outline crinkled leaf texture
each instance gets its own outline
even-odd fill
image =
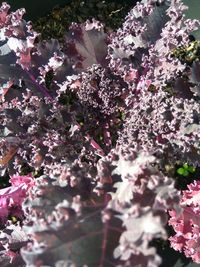
[[[25,264],[19,252],[22,247],[26,245],[28,241],[28,237],[22,229],[19,223],[15,224],[15,225],[10,221],[9,220],[6,226],[8,226],[3,230],[1,231],[0,236],[0,245],[1,243],[0,250],[0,263],[2,267],[13,267],[17,266],[20,267],[24,267]]]
[[[175,76],[185,69],[185,66],[177,59],[172,58],[170,55],[170,51],[180,45],[187,45],[189,41],[188,39],[188,35],[193,29],[197,29],[199,22],[196,20],[190,20],[184,21],[183,11],[188,8],[180,1],[175,0],[171,1],[166,0],[159,3],[156,1],[144,1],[144,3],[138,3],[129,13],[121,29],[114,33],[109,44],[108,57],[110,60],[110,66],[115,72],[120,74],[128,81],[137,82],[138,74],[142,76],[142,80],[146,80],[150,79],[152,84],[158,87],[163,86]]]
[[[26,233],[30,236],[32,241],[28,246],[21,249],[21,255],[28,266],[36,266],[40,265],[57,266],[59,261],[63,261],[66,266],[82,266],[86,265],[90,267],[97,266],[113,266],[116,262],[112,256],[113,249],[118,242],[120,230],[119,219],[112,217],[111,213],[108,219],[102,220],[102,214],[105,204],[101,200],[96,206],[89,201],[82,202],[80,195],[75,195],[78,190],[78,184],[72,188],[68,186],[63,187],[52,185],[53,180],[42,176],[37,179],[36,186],[32,191],[23,206],[25,213],[28,219],[23,228]]]
[[[1,223],[6,221],[8,216],[12,216],[21,217],[23,213],[22,212],[21,207],[22,203],[26,197],[27,191],[34,185],[34,181],[32,176],[21,176],[15,175],[17,176],[12,176],[10,180],[11,184],[11,186],[3,189],[0,189],[0,219]]]
[[[0,190],[0,219],[1,225],[6,225],[0,232],[0,260],[1,266],[10,267],[19,266],[24,266],[24,261],[23,261],[19,252],[22,247],[25,246],[28,240],[28,236],[26,234],[22,229],[18,221],[17,224],[12,224],[12,221],[7,221],[8,217],[13,218],[17,220],[22,220],[24,215],[22,209],[22,204],[27,195],[30,188],[34,186],[34,180],[32,175],[22,176],[16,175],[12,176],[10,180],[11,186]]]
[[[25,163],[29,169],[42,173],[31,185],[29,191],[25,193],[27,178],[11,177],[12,186],[2,191],[2,205],[11,205],[12,195],[23,216],[19,224],[15,226],[5,225],[2,234],[2,265],[19,264],[13,260],[25,261],[25,267],[59,267],[63,266],[90,267],[158,267],[162,260],[150,243],[156,238],[168,239],[165,228],[167,221],[167,210],[171,208],[176,215],[180,214],[178,207],[179,195],[171,178],[166,175],[165,163],[175,163],[178,158],[199,164],[200,108],[198,98],[194,98],[199,82],[198,64],[186,67],[180,60],[171,56],[172,49],[189,44],[188,34],[200,24],[195,20],[184,21],[183,13],[185,7],[180,0],[148,0],[140,2],[129,12],[121,29],[108,35],[104,33],[103,25],[95,20],[79,25],[75,23],[71,26],[63,47],[55,40],[43,42],[37,40],[38,34],[23,19],[24,9],[9,13],[9,6],[4,2],[0,9],[0,73],[2,86],[0,112],[0,155],[1,175],[20,173]],[[183,214],[189,229],[195,237],[184,241],[187,246],[195,246],[198,230],[197,205],[193,209],[186,207]],[[191,210],[195,226],[188,220]],[[190,80],[185,81],[182,72],[190,76]],[[166,90],[168,83],[172,92],[171,96]],[[18,244],[13,252],[13,242]],[[17,235],[15,230],[19,230],[22,235]],[[19,243],[12,240],[13,235]],[[191,249],[186,253],[193,253]]]
[[[165,225],[167,220],[166,210],[173,206],[178,210],[177,206],[179,198],[177,190],[174,188],[172,179],[164,176],[158,170],[156,166],[157,160],[151,153],[130,146],[126,147],[119,147],[111,151],[109,155],[98,162],[98,166],[100,182],[96,190],[104,187],[110,181],[109,177],[113,180],[116,191],[111,193],[112,197],[106,208],[113,210],[117,213],[116,217],[120,219],[125,230],[120,236],[119,245],[114,251],[114,257],[119,258],[126,262],[127,266],[140,266],[144,267],[157,266],[161,263],[161,258],[157,255],[154,247],[149,246],[149,242],[155,238],[162,238],[166,239]]]
[[[188,185],[188,190],[183,191],[183,195],[180,204],[183,210],[179,215],[173,210],[169,212],[171,217],[169,221],[169,225],[172,225],[176,233],[174,236],[169,238],[171,245],[175,250],[179,251],[183,251],[186,257],[191,257],[194,262],[200,263],[200,255],[199,251],[200,247],[199,229],[200,223],[200,211],[199,207],[200,191],[200,182],[195,180],[192,184]]]

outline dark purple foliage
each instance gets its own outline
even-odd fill
[[[6,210],[5,214],[0,212],[2,226],[0,237],[0,266],[43,267],[158,267],[162,261],[151,241],[157,238],[167,239],[166,225],[168,220],[168,210],[173,210],[178,214],[180,210],[180,193],[175,189],[173,180],[166,171],[166,165],[174,165],[178,161],[199,165],[200,114],[199,91],[199,62],[194,62],[192,66],[188,66],[172,56],[173,48],[189,45],[189,33],[197,28],[200,23],[196,20],[184,20],[183,12],[186,8],[180,0],[144,0],[132,9],[127,16],[122,27],[115,32],[105,34],[103,25],[96,20],[88,21],[80,25],[73,22],[65,38],[64,44],[60,45],[57,40],[41,41],[39,35],[32,28],[31,23],[23,20],[24,9],[9,13],[9,5],[3,2],[0,11],[0,79],[1,85],[0,104],[0,175],[17,175],[22,177],[26,174],[32,177],[33,183],[25,192],[22,201],[16,203],[20,216],[14,212],[10,219],[8,211],[14,201],[21,196],[10,193],[11,202],[7,201],[7,191],[17,189],[12,187],[0,192],[2,201],[0,211],[4,205]],[[20,183],[24,186],[23,177]]]

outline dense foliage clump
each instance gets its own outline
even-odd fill
[[[180,0],[143,0],[130,10],[121,27],[116,30],[106,30],[102,22],[92,18],[82,23],[73,22],[66,33],[62,25],[56,36],[61,42],[56,39],[43,40],[31,24],[23,19],[24,8],[11,13],[8,3],[2,3],[0,10],[0,81],[1,85],[0,102],[0,176],[9,179],[9,184],[4,184],[3,179],[0,194],[0,266],[5,267],[59,267],[63,266],[80,267],[86,266],[91,267],[156,267],[162,265],[162,259],[156,249],[159,243],[166,247],[168,240],[174,249],[183,253],[199,264],[199,200],[200,124],[200,66],[198,52],[198,42],[192,43],[190,35],[200,24],[198,20],[185,20],[183,13],[186,8]],[[170,231],[168,224],[174,228],[174,234],[168,239]],[[194,56],[186,54],[192,44]],[[193,57],[189,62],[188,56]]]

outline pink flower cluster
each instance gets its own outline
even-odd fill
[[[200,263],[200,204],[199,206],[200,200],[200,181],[194,181],[192,184],[188,185],[188,190],[183,191],[182,200],[181,198],[180,204],[183,210],[179,214],[173,210],[169,212],[171,217],[169,221],[169,225],[171,225],[176,233],[174,236],[169,238],[172,247],[176,250],[184,253],[186,257],[191,257],[194,262]]]
[[[25,176],[13,175],[15,176],[11,176],[10,180],[11,186],[0,190],[0,221],[4,222],[10,214],[17,217],[21,217],[23,213],[21,207],[22,203],[24,200],[26,196],[27,191],[34,185],[34,178],[30,175]]]

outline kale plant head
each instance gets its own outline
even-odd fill
[[[105,31],[103,23],[93,18],[82,23],[73,22],[62,39],[62,45],[55,39],[43,41],[30,23],[23,20],[24,8],[11,13],[9,4],[2,3],[0,10],[0,81],[1,85],[0,104],[0,176],[10,175],[10,186],[0,190],[0,216],[2,227],[0,238],[1,248],[0,264],[4,267],[18,266],[27,267],[47,266],[52,267],[70,266],[109,267],[113,266],[122,267],[157,267],[163,261],[152,244],[155,239],[167,239],[168,210],[173,210],[170,216],[180,215],[183,226],[189,222],[182,207],[181,192],[175,188],[173,179],[166,170],[166,166],[174,165],[179,161],[188,163],[187,170],[191,172],[188,166],[198,167],[200,158],[199,142],[200,138],[199,65],[198,60],[189,64],[172,55],[176,48],[188,47],[190,43],[189,34],[199,27],[198,20],[185,20],[183,14],[186,8],[180,0],[144,0],[128,12],[121,29]],[[189,244],[184,244],[185,248],[190,248],[190,252],[183,252],[195,261],[199,260],[197,256],[192,255],[192,251],[198,254],[199,237],[195,236],[195,244],[190,237]],[[198,217],[189,229],[193,233],[200,230]],[[174,248],[178,250],[183,245],[179,239]],[[189,188],[198,191],[198,184]],[[186,205],[197,205],[196,201]],[[191,206],[192,212],[195,213],[195,207]]]

